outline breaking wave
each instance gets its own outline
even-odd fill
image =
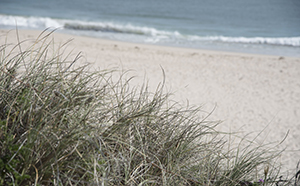
[[[234,37],[216,36],[209,36],[211,37],[202,38],[204,39],[214,41],[228,42],[235,43],[240,43],[259,44],[266,44],[277,45],[296,46],[300,46],[300,37],[276,37],[272,38],[268,37]]]
[[[234,43],[263,44],[276,45],[289,46],[300,47],[300,37],[280,37],[276,38],[264,37],[238,37],[216,36],[205,36],[189,35],[185,35],[177,31],[167,31],[161,30],[154,28],[142,26],[138,26],[127,23],[126,24],[111,22],[94,22],[74,20],[60,19],[55,19],[47,17],[37,17],[31,16],[27,17],[23,16],[1,15],[0,13],[0,27],[15,27],[16,25],[19,27],[23,27],[31,29],[60,28],[65,30],[82,31],[105,32],[109,33],[124,34],[128,34],[146,36],[147,38],[145,41],[159,42],[163,40],[186,42],[195,42],[208,41],[217,42]]]

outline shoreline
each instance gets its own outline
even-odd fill
[[[204,118],[212,112],[207,121],[218,120],[224,121],[218,127],[219,131],[248,133],[253,132],[258,133],[264,130],[261,137],[257,139],[257,143],[280,142],[289,130],[289,135],[279,148],[287,147],[281,159],[283,170],[294,170],[299,160],[300,154],[300,135],[300,128],[299,124],[300,112],[300,58],[275,56],[256,54],[251,54],[182,48],[115,41],[97,38],[73,35],[55,32],[53,36],[55,42],[60,45],[74,38],[68,45],[67,53],[73,51],[71,57],[75,57],[81,50],[83,54],[82,64],[89,63],[93,69],[117,68],[124,71],[131,70],[127,73],[128,77],[136,76],[132,82],[133,85],[140,86],[145,80],[149,83],[150,91],[155,90],[158,84],[165,80],[165,90],[174,93],[172,99],[177,101],[183,105],[187,104],[201,106]],[[20,40],[37,38],[41,31],[37,30],[18,30]],[[9,43],[17,42],[16,31],[12,30],[7,37]],[[0,29],[0,35],[4,37],[7,30]],[[164,68],[165,78],[162,70]]]
[[[237,49],[237,46],[232,46],[226,49],[225,50],[223,45],[223,47],[218,46],[218,47],[211,43],[207,45],[204,44],[200,46],[189,46],[166,44],[145,43],[141,42],[124,41],[115,39],[110,39],[93,36],[74,34],[71,33],[63,30],[61,31],[58,30],[58,33],[69,35],[71,35],[81,37],[93,38],[97,39],[110,41],[115,42],[113,41],[124,43],[128,43],[140,45],[153,46],[171,48],[178,48],[182,50],[182,49],[193,50],[209,52],[209,51],[221,53],[234,54],[252,55],[269,56],[285,57],[292,58],[300,58],[299,54],[294,52],[282,55],[283,54],[275,54],[275,52],[270,52],[270,48],[268,53],[265,48],[264,50],[263,48],[264,52],[258,52],[257,49],[251,48],[253,47],[251,43],[250,44],[250,48]],[[279,46],[275,45],[271,47],[275,48],[277,52],[283,50],[285,49],[278,49],[283,47],[284,48],[288,46]],[[241,45],[239,46],[248,45],[248,44],[239,43],[235,43],[235,45]],[[256,45],[261,45],[259,44],[253,44]],[[300,51],[300,47],[298,50]]]
[[[271,45],[266,48],[264,46],[262,50],[258,50],[257,46],[262,44],[240,43],[232,43],[232,46],[221,46],[225,44],[217,43],[213,44],[213,43],[204,43],[198,46],[189,45],[191,46],[176,44],[148,43],[123,40],[104,38],[99,37],[95,36],[85,35],[88,33],[83,33],[79,34],[75,32],[67,31],[63,29],[54,29],[52,28],[48,30],[56,30],[55,33],[77,37],[81,37],[92,38],[107,41],[124,43],[140,45],[153,46],[165,48],[175,48],[191,50],[203,51],[207,52],[211,51],[221,53],[236,54],[251,55],[272,56],[292,58],[300,58],[300,53],[299,55],[300,47],[297,48],[290,46]],[[27,31],[41,32],[44,30],[38,29],[29,29],[23,28],[18,30]],[[0,30],[15,30],[15,28],[0,28]],[[287,47],[294,48],[292,52],[290,48],[287,50]],[[258,45],[255,47],[253,46]],[[240,47],[237,46],[240,45]]]

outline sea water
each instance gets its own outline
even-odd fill
[[[181,47],[240,52],[285,56],[300,57],[300,0],[184,0],[110,0],[53,0],[49,1],[33,0],[0,0],[0,28],[9,29],[15,29],[17,24],[18,29],[32,29],[59,28],[59,31],[65,33],[132,42]]]

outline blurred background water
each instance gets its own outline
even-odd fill
[[[49,1],[33,0],[0,0],[0,28],[9,29],[15,29],[17,24],[19,29],[32,29],[59,28],[60,32],[79,35],[140,43],[215,50],[264,54],[286,56],[300,57],[300,0],[253,0],[249,1],[243,0],[188,0],[184,1],[178,0],[154,0],[150,1],[142,0],[53,0]]]

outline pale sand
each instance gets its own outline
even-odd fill
[[[300,158],[300,58],[292,58],[276,56],[268,56],[189,49],[167,47],[128,43],[85,37],[74,36],[55,33],[54,38],[56,43],[63,43],[72,38],[75,38],[68,46],[69,51],[74,48],[74,57],[77,52],[82,51],[85,57],[84,61],[90,62],[94,69],[103,69],[115,67],[124,70],[133,70],[129,75],[136,75],[133,85],[142,84],[144,79],[149,80],[149,86],[153,90],[163,79],[162,67],[165,73],[166,90],[174,93],[173,99],[183,104],[188,100],[190,105],[202,106],[204,111],[209,112],[214,111],[207,120],[219,120],[224,121],[218,126],[218,130],[231,131],[256,132],[251,137],[266,128],[262,135],[257,141],[261,143],[264,138],[266,143],[272,141],[280,142],[289,130],[289,135],[280,147],[287,147],[280,160],[283,165],[283,170],[289,169],[293,173]],[[36,38],[41,31],[29,31],[19,30],[20,39],[29,38]],[[8,43],[17,41],[15,31],[11,31],[8,35]],[[3,45],[3,37],[7,31],[0,29],[1,39]]]

